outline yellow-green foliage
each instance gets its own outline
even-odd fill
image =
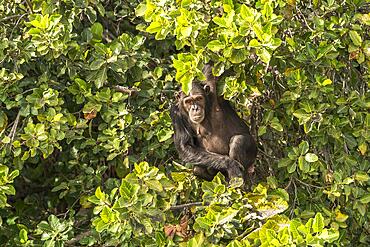
[[[55,0],[0,1],[0,243],[5,246],[286,246],[369,245],[370,162],[369,157],[370,133],[370,0],[275,0],[113,0],[109,1]],[[202,67],[210,61],[214,64],[213,73],[220,77],[218,92],[231,101],[240,114],[251,127],[259,147],[254,188],[245,192],[235,185],[229,185],[220,174],[212,182],[204,182],[192,176],[190,164],[180,164],[172,142],[172,129],[168,109],[180,87],[187,93],[193,80],[203,80]]]

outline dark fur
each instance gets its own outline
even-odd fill
[[[255,142],[249,132],[249,128],[237,114],[230,105],[229,102],[218,96],[216,90],[216,78],[211,74],[210,67],[206,67],[205,73],[207,78],[206,85],[211,90],[207,94],[200,83],[193,83],[193,87],[190,96],[200,94],[206,97],[205,118],[203,122],[199,124],[195,124],[190,121],[186,111],[183,106],[184,95],[171,108],[171,117],[175,132],[174,139],[175,146],[179,153],[181,159],[185,162],[194,164],[194,174],[210,181],[218,171],[223,172],[228,178],[239,177],[244,177],[253,166],[257,151]]]
[[[179,105],[176,104],[171,107],[170,114],[175,132],[174,139],[175,146],[179,154],[181,160],[187,163],[191,163],[195,166],[194,171],[195,175],[199,176],[208,180],[211,180],[215,174],[219,171],[223,172],[227,177],[229,173],[234,174],[233,176],[241,176],[240,164],[236,161],[227,156],[209,152],[201,147],[197,139],[196,134],[189,121],[186,116],[181,113]],[[232,171],[227,171],[228,169],[232,169]]]

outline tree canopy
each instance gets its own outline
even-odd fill
[[[323,246],[369,246],[370,162],[369,156],[370,134],[370,0],[244,0],[62,0],[0,0],[0,243],[4,246]],[[220,173],[210,182],[195,178],[191,171],[191,164],[184,164],[178,158],[172,140],[173,131],[168,110],[179,89],[188,92],[193,80],[203,80],[202,67],[209,62],[214,63],[213,74],[220,77],[218,92],[231,102],[249,126],[258,143],[259,152],[256,163],[255,183],[249,192],[228,184]]]

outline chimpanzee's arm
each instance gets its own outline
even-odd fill
[[[174,136],[174,140],[175,146],[181,158],[184,162],[191,163],[197,166],[205,167],[214,169],[220,171],[224,171],[228,173],[229,178],[236,177],[242,177],[242,166],[238,161],[234,160],[227,156],[209,152],[208,151],[196,144],[196,135],[190,124],[181,114],[179,110],[177,105],[173,105],[171,109],[171,117],[173,124],[175,133]]]

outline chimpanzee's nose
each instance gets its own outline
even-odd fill
[[[196,104],[192,105],[192,110],[196,111],[200,110],[199,109],[198,105],[194,105]]]

